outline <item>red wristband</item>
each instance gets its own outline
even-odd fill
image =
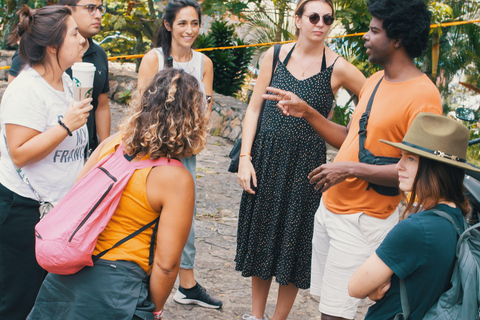
[[[155,311],[153,312],[154,316],[154,319],[162,319],[163,311],[163,309],[159,311]]]

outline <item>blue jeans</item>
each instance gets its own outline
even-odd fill
[[[194,269],[195,252],[196,254],[195,243],[195,234],[194,225],[196,213],[196,205],[195,203],[192,225],[188,239],[184,249],[182,253],[181,262],[180,268],[187,269]],[[195,197],[196,195],[196,155],[186,158],[182,158],[181,160],[184,166],[191,174],[194,180],[195,184]]]

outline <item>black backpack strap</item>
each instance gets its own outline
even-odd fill
[[[365,142],[367,135],[367,126],[370,113],[375,95],[384,77],[382,75],[382,77],[377,84],[372,93],[370,97],[365,111],[362,115],[359,122],[359,159],[360,157],[360,153],[362,153],[365,149]]]
[[[279,55],[281,48],[282,44],[278,44],[274,45],[274,52],[272,66],[272,70],[270,84],[271,84],[277,64],[279,59]],[[262,104],[259,116],[257,123],[257,127],[256,131],[255,136],[257,135],[260,129],[263,116],[263,110],[265,106],[266,100],[264,100]]]
[[[120,240],[114,245],[110,248],[103,251],[97,255],[92,257],[93,262],[95,262],[111,250],[117,247],[131,239],[135,237],[155,224],[154,233],[152,234],[152,238],[154,239],[154,235],[153,234],[156,234],[156,231],[158,227],[158,224],[159,218],[156,218],[156,219],[139,229],[131,234]],[[149,262],[151,265],[150,261],[153,261],[152,248],[154,243],[155,242],[151,243],[150,252]]]
[[[149,265],[152,265],[154,256],[154,250],[156,241],[156,237],[158,230],[158,224],[159,218],[157,218],[157,222],[154,227],[152,234],[150,247],[149,258]]]
[[[398,162],[400,158],[390,157],[375,156],[367,149],[365,149],[365,143],[367,136],[367,129],[368,121],[373,103],[374,98],[377,91],[384,77],[382,77],[377,84],[374,89],[370,97],[365,111],[362,115],[359,122],[359,129],[358,133],[359,137],[359,162],[364,163],[377,165],[381,165],[394,164]],[[379,185],[369,182],[368,184],[367,191],[371,188],[378,193],[382,195],[389,196],[396,196],[400,194],[398,187],[390,187]]]

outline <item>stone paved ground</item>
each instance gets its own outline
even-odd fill
[[[237,218],[241,193],[241,189],[237,182],[236,174],[227,172],[228,165],[230,160],[227,156],[233,144],[230,140],[213,136],[209,138],[207,147],[197,157],[197,186],[198,196],[197,207],[198,211],[195,223],[197,252],[195,273],[197,279],[209,292],[223,301],[224,305],[221,310],[214,310],[191,306],[180,305],[172,301],[174,289],[165,307],[165,320],[200,320],[241,319],[243,314],[250,312],[251,304],[250,279],[241,277],[239,272],[234,271],[234,259],[236,247],[236,236]],[[289,317],[290,320],[321,319],[318,310],[318,297],[311,296],[307,290],[300,290]],[[111,101],[112,121],[112,133],[117,131],[117,127],[119,120],[125,113],[127,107]],[[266,310],[269,320],[273,314],[278,289],[278,285],[274,282],[271,288]],[[363,320],[365,312],[365,307],[359,310],[355,320]],[[0,97],[6,86],[6,81],[0,81]]]
[[[227,139],[211,136],[208,141],[207,147],[197,156],[197,217],[195,222],[197,255],[195,272],[197,280],[212,294],[222,300],[224,304],[222,310],[214,310],[191,306],[180,305],[172,301],[173,292],[165,307],[165,320],[180,319],[190,320],[241,319],[243,314],[250,312],[251,304],[250,279],[241,277],[240,273],[234,270],[234,259],[236,247],[236,233],[238,212],[242,190],[238,184],[236,175],[227,171],[230,160],[228,154],[234,144]],[[318,297],[311,296],[307,290],[300,290],[289,317],[290,320],[311,319],[321,319],[318,310]],[[273,316],[278,286],[274,281],[268,299],[266,313],[269,318]],[[111,103],[112,115],[112,131],[116,131],[115,126],[127,107]],[[365,307],[358,314],[355,320],[363,319],[365,312]]]

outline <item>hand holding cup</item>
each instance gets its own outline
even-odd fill
[[[91,104],[92,98],[88,98],[77,102],[72,100],[67,110],[64,115],[62,120],[65,125],[73,132],[81,127],[86,124],[89,114],[89,112],[94,108]]]

